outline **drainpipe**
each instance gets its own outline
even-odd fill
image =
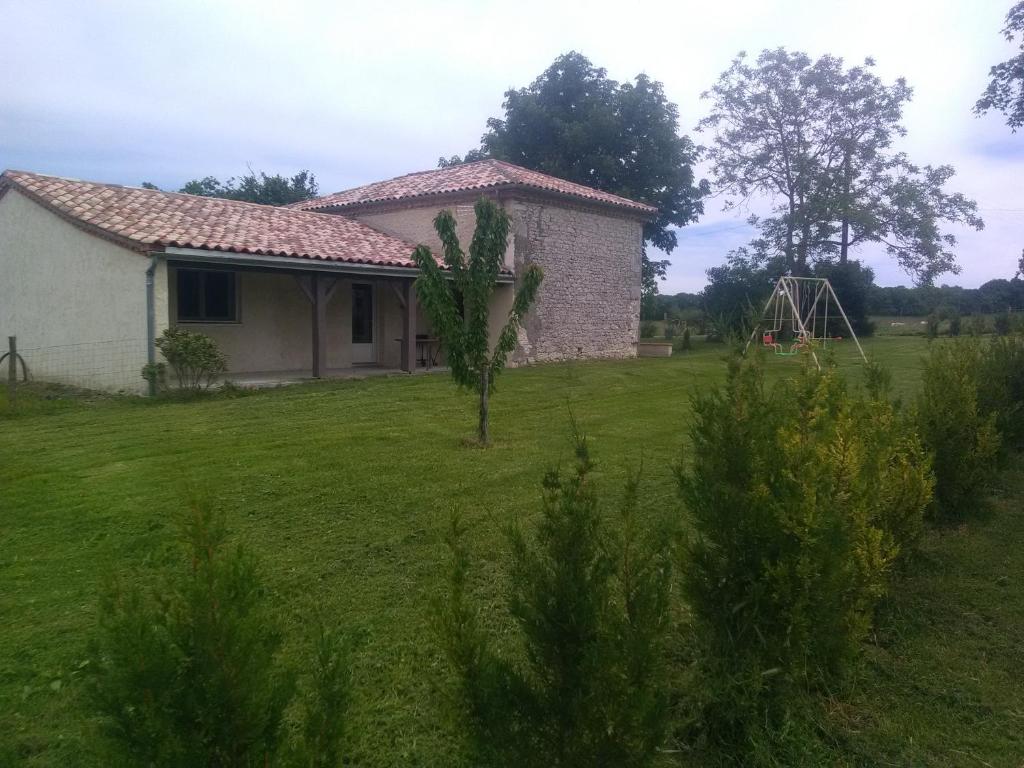
[[[150,254],[150,263],[145,273],[147,324],[147,363],[152,364],[156,363],[155,331],[156,326],[155,307],[155,273],[161,254]],[[149,384],[149,396],[156,396],[156,380],[150,377]]]

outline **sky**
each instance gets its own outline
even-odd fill
[[[663,83],[668,97],[680,107],[680,131],[707,142],[694,128],[709,106],[701,97],[738,52],[778,47],[841,56],[852,66],[871,55],[886,82],[903,75],[916,92],[904,115],[908,134],[900,146],[916,164],[953,164],[958,173],[947,187],[976,199],[987,227],[981,232],[954,228],[962,272],[939,280],[972,288],[994,277],[1011,277],[1024,244],[1024,132],[1013,135],[998,114],[975,118],[971,108],[987,83],[988,68],[1016,51],[999,33],[1011,0],[738,0],[727,3],[684,0],[660,3],[453,0],[449,2],[177,1],[114,1],[0,0],[0,166],[134,186],[146,180],[171,190],[194,178],[239,176],[249,168],[288,175],[308,167],[326,193],[437,166],[437,158],[476,148],[488,117],[500,115],[504,91],[529,84],[558,54],[577,49],[621,82],[644,72]],[[705,284],[705,269],[722,263],[728,251],[748,241],[753,233],[740,215],[722,212],[722,200],[712,196],[699,223],[682,228],[662,292],[697,291]],[[882,285],[910,284],[909,278],[879,250],[859,252]]]

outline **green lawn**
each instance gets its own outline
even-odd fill
[[[543,470],[569,458],[569,408],[591,440],[600,487],[617,494],[627,469],[643,462],[645,505],[676,505],[671,468],[683,450],[692,394],[723,376],[723,347],[699,343],[693,352],[671,358],[537,366],[506,372],[492,403],[493,449],[477,450],[463,444],[474,430],[474,402],[440,375],[314,384],[188,403],[109,399],[28,401],[25,415],[0,420],[0,753],[29,766],[99,766],[92,744],[95,724],[83,707],[81,669],[100,584],[109,574],[154,574],[173,557],[174,520],[191,492],[212,495],[238,539],[259,555],[289,633],[287,658],[297,663],[305,654],[309,620],[317,612],[361,632],[350,744],[353,766],[461,765],[460,741],[440,710],[446,686],[428,621],[444,555],[441,537],[454,508],[470,525],[478,599],[500,604],[503,558],[500,529],[507,521],[535,513]],[[1018,765],[1024,752],[1024,697],[1019,670],[1024,669],[1024,558],[1019,547],[1024,527],[1018,508],[1024,496],[1024,464],[1016,465],[997,516],[974,529],[931,536],[904,593],[887,606],[879,634],[851,688],[828,711],[838,738],[837,761],[853,765]],[[891,337],[868,341],[867,350],[894,369],[898,395],[912,396],[925,343],[919,338]],[[839,363],[857,377],[851,345],[838,345]],[[772,372],[781,375],[798,365],[790,358],[771,361]]]

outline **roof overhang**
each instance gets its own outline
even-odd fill
[[[175,260],[214,265],[224,267],[233,266],[272,271],[317,272],[379,278],[414,278],[420,274],[418,267],[405,267],[322,260],[309,258],[246,254],[224,251],[174,247],[167,247],[153,253],[157,255],[164,254],[168,260]],[[510,273],[501,273],[496,277],[499,283],[514,283],[514,276]]]
[[[360,214],[377,213],[477,201],[481,197],[487,197],[500,202],[506,200],[517,200],[539,202],[586,210],[596,213],[647,222],[653,221],[657,216],[657,210],[647,211],[631,207],[543,189],[523,184],[504,184],[489,187],[438,192],[394,198],[386,198],[342,204],[327,205],[301,209],[312,212],[347,215],[357,218]]]

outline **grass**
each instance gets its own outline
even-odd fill
[[[569,408],[591,440],[600,488],[617,495],[628,468],[644,463],[643,502],[649,506],[677,504],[671,469],[684,447],[692,393],[721,379],[723,347],[698,343],[693,352],[670,358],[538,366],[505,372],[492,403],[493,448],[481,451],[463,445],[475,428],[473,400],[440,375],[315,384],[184,403],[99,398],[85,401],[26,391],[23,415],[0,419],[0,714],[0,758],[31,766],[100,766],[82,687],[83,661],[101,583],[112,574],[148,579],[175,558],[174,522],[192,492],[212,496],[237,538],[259,556],[288,634],[286,658],[298,666],[308,651],[310,617],[317,613],[360,634],[348,751],[355,766],[443,766],[464,764],[458,735],[442,714],[446,685],[429,615],[446,553],[441,540],[453,509],[459,509],[470,529],[477,600],[495,606],[494,628],[501,631],[502,527],[510,520],[535,514],[543,470],[571,458],[568,437]],[[1024,525],[1016,509],[1024,495],[1024,466],[1018,464],[1008,477],[1002,511],[977,529],[931,535],[925,557],[887,613],[861,673],[828,716],[837,735],[837,763],[856,765],[1012,765],[1024,752],[1020,737],[1024,706],[1020,680],[1024,570],[1017,547]],[[898,395],[912,396],[925,343],[919,338],[886,338],[868,341],[867,350],[893,369]],[[839,364],[853,376],[859,372],[849,345],[838,346]],[[771,362],[772,375],[784,376],[797,362],[782,358]]]

